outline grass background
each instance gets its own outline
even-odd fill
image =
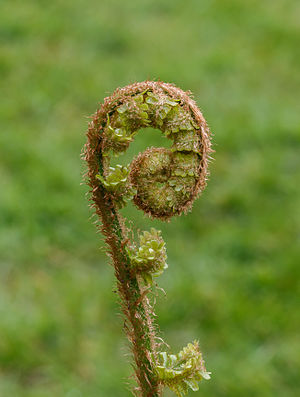
[[[80,185],[84,168],[79,155],[84,143],[88,117],[100,102],[117,87],[149,78],[173,82],[185,90],[191,90],[214,132],[215,161],[211,165],[211,178],[207,189],[194,206],[192,213],[165,224],[148,220],[131,205],[124,213],[141,229],[160,228],[167,243],[169,268],[158,281],[168,294],[159,293],[157,301],[158,320],[163,336],[175,352],[194,338],[199,339],[212,380],[201,384],[199,396],[250,397],[299,396],[300,382],[299,314],[300,132],[299,116],[300,60],[300,3],[296,0],[156,0],[26,0],[0,0],[0,121],[0,172],[1,180],[0,203],[0,397],[84,397],[129,396],[126,386],[131,371],[127,356],[128,348],[122,330],[122,321],[115,294],[112,268],[108,266],[103,245],[92,224],[85,194],[87,187]],[[146,133],[138,136],[131,153],[162,142],[159,134],[150,135]]]

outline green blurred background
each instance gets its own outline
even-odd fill
[[[80,158],[89,116],[103,99],[117,87],[148,79],[161,79],[192,91],[214,134],[215,161],[211,165],[211,176],[207,189],[194,206],[192,213],[165,224],[151,221],[131,205],[124,213],[141,229],[160,228],[167,243],[169,268],[158,281],[167,294],[159,293],[156,307],[162,335],[175,352],[190,341],[198,338],[213,380],[202,384],[195,396],[236,397],[300,396],[299,301],[300,146],[299,99],[300,77],[300,2],[296,0],[101,0],[0,0],[0,89],[1,97],[0,170],[1,182],[0,205],[0,397],[129,397],[128,378],[131,372],[127,344],[122,331],[122,321],[116,295],[113,271],[109,265],[101,238],[91,221],[85,185],[80,185],[85,167]],[[151,145],[160,145],[163,141],[158,133],[138,135],[129,156]]]

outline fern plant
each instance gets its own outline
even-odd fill
[[[124,328],[130,342],[134,359],[134,369],[137,386],[133,391],[135,395],[143,397],[158,397],[162,395],[163,386],[167,386],[180,397],[186,394],[189,388],[198,391],[198,382],[209,377],[197,342],[190,344],[177,354],[161,352],[157,329],[154,325],[154,311],[147,294],[157,285],[153,280],[167,268],[165,243],[160,232],[153,228],[140,234],[138,242],[134,241],[124,219],[118,211],[130,200],[148,216],[166,221],[172,217],[190,211],[194,200],[206,186],[207,170],[211,150],[210,133],[206,122],[196,104],[188,94],[173,85],[161,82],[146,81],[117,89],[111,96],[106,98],[100,109],[93,115],[88,129],[84,155],[88,168],[86,177],[90,188],[92,207],[101,220],[100,228],[105,238],[115,271],[117,285],[125,321]],[[132,160],[128,166],[117,165],[111,168],[111,158],[124,153],[140,129],[147,127],[152,127],[158,129],[173,142],[171,148],[149,148]]]

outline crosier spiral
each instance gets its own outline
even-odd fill
[[[198,381],[209,378],[197,342],[190,344],[176,355],[160,352],[153,321],[153,309],[147,295],[153,284],[153,277],[162,273],[167,266],[165,244],[159,232],[152,228],[150,232],[145,232],[139,236],[139,243],[132,241],[124,220],[118,210],[131,200],[150,217],[165,220],[190,210],[193,202],[206,185],[207,169],[211,150],[210,133],[205,119],[195,103],[188,94],[173,85],[161,82],[147,81],[133,84],[117,90],[109,97],[105,98],[103,105],[93,116],[87,134],[88,139],[85,148],[85,159],[88,165],[87,180],[91,188],[92,205],[101,220],[101,229],[106,239],[113,262],[120,297],[125,318],[125,330],[131,343],[135,362],[135,373],[138,386],[135,390],[136,395],[147,397],[161,396],[163,386],[168,386],[179,396],[185,395],[188,389],[198,390]],[[149,148],[132,160],[131,164],[127,167],[120,165],[112,167],[110,163],[112,156],[118,156],[125,152],[139,130],[148,127],[158,129],[173,142],[170,148]]]

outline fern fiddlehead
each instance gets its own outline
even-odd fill
[[[189,387],[196,391],[198,381],[209,378],[197,343],[190,344],[176,355],[169,355],[165,352],[159,352],[153,319],[153,309],[147,296],[147,292],[153,284],[153,277],[159,275],[167,268],[165,244],[158,230],[152,229],[139,235],[139,244],[131,240],[124,220],[118,210],[131,200],[150,217],[165,220],[190,210],[194,200],[206,186],[207,169],[211,148],[209,130],[202,114],[188,94],[173,85],[160,82],[145,81],[117,89],[112,96],[106,98],[100,109],[94,114],[87,133],[87,142],[85,146],[85,159],[88,165],[87,179],[91,189],[92,205],[101,221],[101,229],[105,237],[114,266],[118,289],[125,318],[125,330],[131,343],[135,364],[135,372],[137,383],[136,394],[143,397],[156,397],[161,396],[163,386],[168,386],[179,396],[185,395]],[[128,167],[118,165],[111,168],[110,163],[112,156],[117,156],[125,152],[139,130],[146,127],[152,127],[160,130],[165,136],[173,141],[171,148],[150,148],[137,156]]]

